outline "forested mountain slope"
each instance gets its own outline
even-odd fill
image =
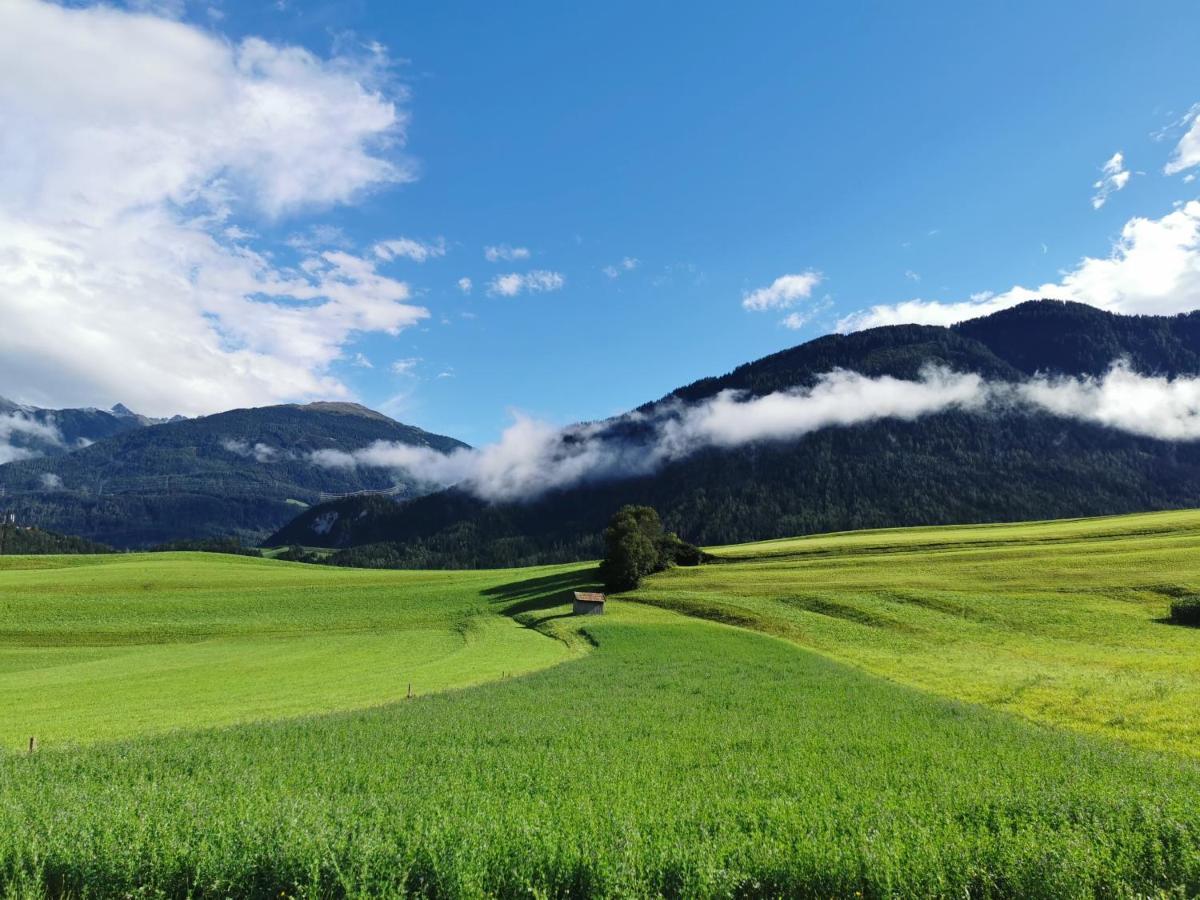
[[[177,539],[229,535],[256,542],[286,522],[301,509],[320,500],[322,492],[341,494],[364,490],[395,490],[400,497],[418,492],[417,484],[380,470],[331,468],[313,464],[310,453],[319,450],[352,450],[383,440],[428,447],[445,452],[465,445],[451,438],[429,433],[350,403],[316,403],[243,409],[122,432],[66,455],[37,457],[0,466],[1,509],[17,514],[18,524],[30,524],[123,547],[143,547]]]
[[[649,475],[583,484],[539,496],[527,502],[487,503],[456,487],[399,504],[381,498],[351,499],[310,509],[271,538],[271,543],[297,543],[345,548],[340,561],[366,565],[491,566],[593,557],[600,553],[599,534],[607,518],[623,503],[649,503],[659,510],[667,526],[693,542],[715,544],[852,528],[1067,517],[1200,505],[1200,444],[1160,440],[1016,407],[983,415],[957,409],[908,421],[893,419],[816,430],[798,439],[767,441],[727,449],[710,448],[667,464]],[[1200,374],[1200,313],[1171,317],[1126,317],[1060,301],[1038,301],[951,327],[897,326],[823,337],[681,388],[639,410],[647,416],[678,402],[697,403],[732,388],[754,397],[813,383],[835,368],[913,380],[930,364],[1002,381],[1019,381],[1033,374],[1097,375],[1122,358],[1137,372],[1175,376]],[[638,427],[618,418],[609,428]]]

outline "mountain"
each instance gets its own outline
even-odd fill
[[[82,409],[45,409],[16,403],[0,396],[0,463],[35,456],[60,456],[100,440],[163,421],[138,415],[119,403],[109,411],[90,408]]]
[[[420,490],[416,484],[377,470],[340,469],[313,465],[309,456],[315,450],[353,450],[381,440],[429,447],[444,452],[466,446],[451,438],[430,434],[353,403],[315,403],[236,410],[199,418],[175,420],[148,427],[135,424],[69,454],[25,459],[0,466],[0,510],[16,514],[18,522],[76,535],[122,548],[142,547],[178,540],[230,535],[255,544],[325,494],[373,490],[411,496]],[[131,414],[114,417],[132,423],[143,422]]]
[[[911,420],[883,419],[857,425],[821,428],[797,439],[764,441],[726,449],[709,447],[645,475],[584,484],[543,494],[526,502],[487,503],[456,487],[398,504],[381,498],[354,498],[313,507],[268,541],[343,548],[333,559],[347,564],[445,567],[511,565],[594,557],[600,554],[600,532],[611,513],[625,503],[649,503],[658,509],[668,527],[693,542],[709,545],[824,531],[907,525],[978,522],[1092,515],[1200,505],[1200,443],[1158,440],[1016,407],[983,415],[958,409]],[[603,431],[632,430],[681,403],[693,404],[733,389],[753,397],[816,383],[821,375],[840,368],[867,375],[914,379],[930,364],[1004,381],[1020,381],[1031,375],[1101,375],[1120,357],[1136,372],[1175,376],[1200,374],[1200,313],[1171,317],[1119,316],[1071,302],[1037,301],[951,327],[893,326],[823,337],[742,366],[723,376],[703,379],[598,427]]]

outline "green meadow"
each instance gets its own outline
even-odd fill
[[[570,617],[565,598],[596,576],[588,565],[486,572],[358,571],[200,554],[0,560],[0,721],[7,751],[0,754],[0,897],[490,897],[664,896],[669,897],[1188,897],[1200,894],[1200,763],[1192,745],[1199,632],[1163,622],[1169,600],[1200,578],[1200,512],[1083,521],[834,535],[717,549],[717,563],[658,574],[599,617]],[[38,753],[17,752],[29,733],[43,738]]]
[[[513,579],[509,572],[389,572],[339,569],[213,554],[165,553],[90,557],[0,557],[0,746],[16,750],[34,736],[42,744],[83,743],[168,731],[360,708],[406,699],[411,685],[414,694],[460,688],[557,664],[580,652],[567,642],[549,638],[499,611],[506,605],[497,588]],[[526,570],[526,577],[553,577],[560,569]]]
[[[1101,735],[1144,747],[1200,757],[1200,631],[1168,623],[1170,600],[1200,590],[1200,512],[1190,510],[1106,518],[982,526],[876,530],[715,548],[722,563],[695,569],[679,568],[653,578],[636,594],[640,599],[691,614],[737,623],[781,636],[894,681],[1016,714],[1038,722]]]

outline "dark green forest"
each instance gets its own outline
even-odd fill
[[[0,555],[86,554],[110,553],[114,550],[109,546],[77,537],[57,534],[32,527],[24,527],[3,523],[0,527]]]

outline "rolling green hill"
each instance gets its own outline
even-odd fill
[[[397,489],[401,494],[421,491],[415,482],[379,471],[333,469],[312,464],[312,451],[356,449],[381,439],[448,451],[464,445],[454,439],[428,433],[352,403],[315,403],[239,410],[126,431],[63,456],[28,459],[0,466],[1,509],[17,513],[19,522],[97,540],[123,548],[142,548],[174,540],[234,535],[254,544],[321,496],[322,492],[341,494],[365,490]]]
[[[406,698],[410,683],[417,694],[474,684],[570,659],[576,648],[506,617],[488,592],[511,578],[508,573],[387,573],[350,571],[237,556],[194,553],[159,553],[82,557],[0,557],[0,583],[6,618],[0,638],[0,745],[12,750],[33,735],[45,744],[89,742],[167,731],[366,707]],[[528,574],[554,578],[560,570],[549,569]]]
[[[863,531],[713,548],[719,564],[673,570],[650,578],[636,593],[637,599],[680,612],[733,623],[774,634],[899,683],[1013,713],[1035,721],[1200,758],[1200,722],[1192,713],[1200,704],[1200,630],[1168,623],[1170,600],[1200,591],[1200,511],[1187,510],[1120,517],[1001,525]]]
[[[1158,440],[1042,413],[1013,409],[980,414],[965,411],[817,430],[795,440],[765,441],[729,449],[711,448],[666,465],[651,475],[580,484],[523,501],[488,503],[456,487],[399,504],[368,497],[328,504],[301,513],[267,542],[341,548],[333,560],[350,566],[463,567],[529,564],[599,556],[599,536],[612,512],[628,503],[654,505],[669,529],[698,544],[730,543],[807,533],[889,526],[1020,520],[1109,514],[1200,505],[1200,442]],[[1041,300],[948,328],[928,326],[895,326],[821,338],[679,389],[628,416],[601,423],[605,433],[623,437],[636,446],[647,420],[680,403],[693,403],[732,389],[756,396],[812,384],[822,374],[841,367],[866,375],[913,379],[930,363],[1011,382],[1035,373],[1097,375],[1121,357],[1140,373],[1200,375],[1200,313],[1171,317],[1119,316],[1079,304]]]
[[[495,572],[367,572],[204,555],[0,559],[6,625],[0,635],[0,730],[10,748],[35,725],[47,737],[37,754],[0,753],[0,892],[15,896],[711,896],[1022,897],[1193,896],[1200,892],[1200,771],[1193,723],[1200,631],[1163,623],[1169,598],[1200,581],[1200,511],[1008,526],[876,531],[715,548],[719,563],[656,575],[597,619],[565,616],[564,598],[595,575],[587,566]],[[419,666],[431,687],[478,686],[399,699]],[[268,717],[282,721],[179,732],[184,723],[203,726]],[[476,628],[505,638],[471,643]]]

